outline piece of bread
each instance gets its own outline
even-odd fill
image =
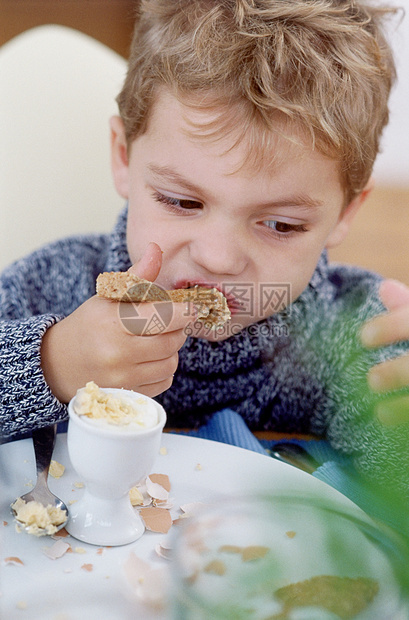
[[[153,283],[128,272],[104,272],[98,276],[96,284],[97,295],[104,298],[124,302],[144,302],[167,301],[192,303],[197,311],[197,320],[201,321],[207,327],[216,328],[220,327],[231,318],[231,314],[226,299],[222,293],[214,288],[210,289],[198,286],[184,289],[165,290]]]

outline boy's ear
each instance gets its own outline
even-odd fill
[[[111,149],[111,167],[114,183],[117,191],[121,197],[128,199],[129,185],[128,183],[129,179],[128,175],[129,169],[127,146],[124,125],[122,120],[119,116],[115,116],[110,119]]]
[[[335,227],[332,231],[327,239],[325,247],[328,249],[339,245],[344,239],[349,231],[350,227],[355,216],[359,209],[368,197],[370,194],[374,186],[374,181],[372,176],[364,188],[343,210]]]

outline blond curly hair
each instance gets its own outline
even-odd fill
[[[384,19],[398,10],[362,3],[357,0],[139,0],[126,80],[117,100],[128,143],[145,131],[150,112],[161,87],[167,87],[183,101],[196,106],[211,107],[220,111],[217,121],[207,131],[207,135],[236,130],[238,140],[246,136],[249,142],[249,156],[260,163],[266,156],[273,132],[286,121],[308,133],[315,148],[339,161],[346,203],[362,190],[370,176],[379,147],[382,131],[388,120],[388,98],[395,76],[394,60],[383,30]]]

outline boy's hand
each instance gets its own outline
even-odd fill
[[[94,296],[84,303],[70,315],[50,328],[43,337],[41,353],[43,371],[47,382],[56,397],[62,402],[68,402],[86,382],[92,380],[102,387],[121,387],[135,390],[152,397],[163,392],[171,386],[178,363],[178,352],[186,340],[185,328],[190,321],[194,320],[192,304],[173,304],[171,321],[158,335],[139,335],[128,331],[124,326],[119,313],[120,304]],[[160,271],[162,260],[161,249],[155,244],[151,243],[140,261],[130,269],[139,276],[152,281],[156,279]],[[150,318],[155,312],[154,304],[149,303],[138,304],[138,318]]]
[[[361,338],[364,345],[368,347],[378,347],[409,339],[409,288],[402,283],[392,280],[385,280],[380,287],[380,297],[388,312],[372,319],[365,324],[361,333]],[[404,387],[409,387],[409,353],[376,365],[368,372],[368,382],[373,391],[380,393],[400,389]],[[409,396],[391,397],[377,405],[377,414],[380,421],[386,425],[392,425],[409,422]]]

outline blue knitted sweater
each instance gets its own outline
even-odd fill
[[[311,433],[327,438],[336,449],[352,456],[358,468],[379,480],[389,478],[391,469],[384,466],[387,461],[397,473],[398,483],[405,492],[409,492],[409,424],[394,428],[383,428],[372,415],[376,397],[367,389],[366,372],[373,364],[409,349],[407,342],[391,347],[369,351],[360,347],[357,332],[364,321],[384,310],[377,293],[380,278],[376,275],[353,267],[330,265],[323,254],[309,284],[299,298],[284,311],[221,342],[215,343],[189,337],[180,352],[180,362],[171,388],[157,398],[167,411],[169,425],[175,427],[194,427],[203,423],[215,412],[226,407],[237,410],[251,429]],[[67,406],[56,399],[45,382],[41,369],[40,350],[42,336],[49,327],[72,312],[95,292],[95,279],[101,271],[126,270],[131,266],[126,246],[126,208],[121,214],[112,234],[75,237],[56,242],[13,264],[4,271],[0,280],[0,433],[6,439],[23,432],[67,418]]]

